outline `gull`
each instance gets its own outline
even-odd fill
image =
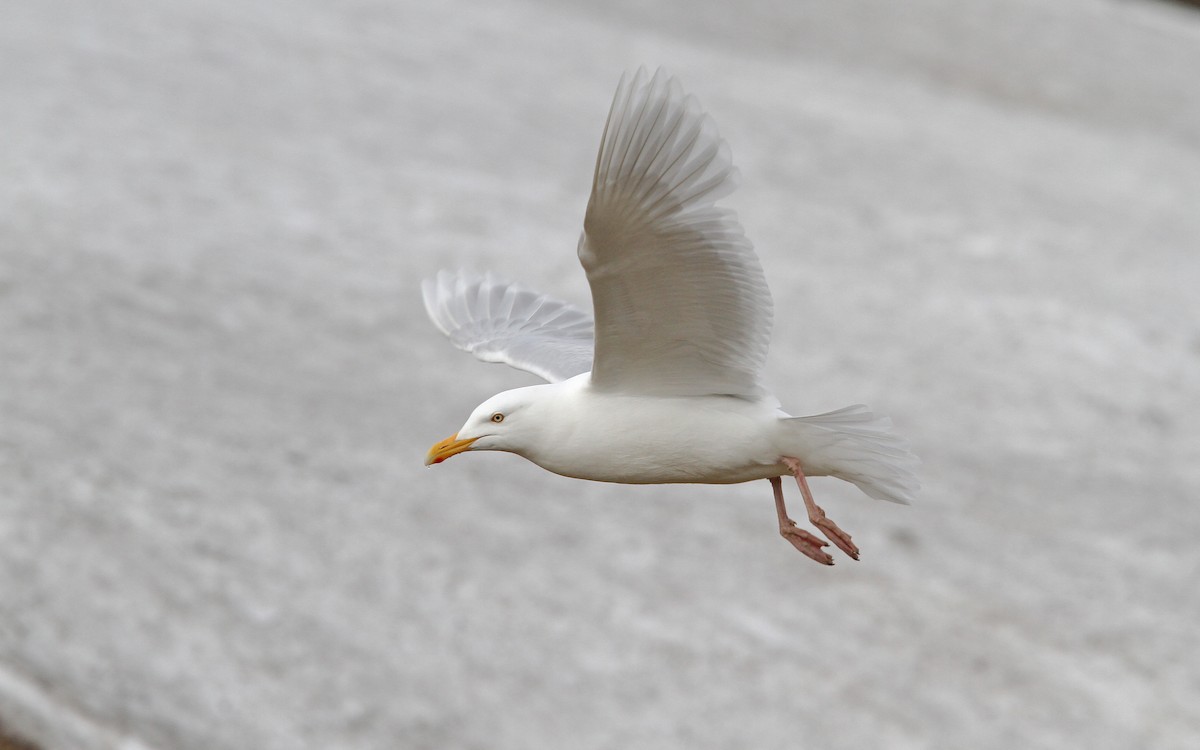
[[[780,534],[806,557],[832,566],[828,543],[795,523],[786,513],[781,476],[794,476],[812,525],[850,558],[859,559],[859,549],[815,502],[806,477],[830,476],[853,483],[870,497],[908,504],[918,488],[914,457],[887,420],[860,404],[813,416],[792,417],[761,384],[774,311],[764,272],[733,211],[715,204],[735,190],[739,175],[712,120],[674,78],[660,69],[651,77],[641,68],[621,77],[601,139],[578,255],[591,288],[594,317],[568,304],[494,277],[442,271],[422,284],[424,304],[432,321],[457,346],[484,361],[503,363],[533,373],[548,383],[504,391],[479,404],[456,434],[433,445],[425,458],[427,467],[468,451],[490,450],[514,453],[556,474],[579,479],[630,484],[691,483],[728,484],[767,479],[772,488]]]

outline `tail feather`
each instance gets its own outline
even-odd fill
[[[786,418],[784,422],[788,439],[794,444],[786,449],[796,451],[808,473],[833,476],[855,484],[868,496],[909,505],[920,486],[914,471],[920,462],[910,451],[907,443],[893,432],[890,418],[875,415],[864,405],[858,404],[819,415]]]

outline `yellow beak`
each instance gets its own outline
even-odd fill
[[[441,462],[452,456],[470,449],[470,447],[478,438],[459,440],[457,433],[433,445],[427,454],[425,461],[426,466]]]

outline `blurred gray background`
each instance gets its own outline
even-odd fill
[[[829,0],[825,2],[374,2],[9,2],[0,11],[0,725],[49,749],[572,748],[1196,748],[1200,739],[1200,294],[1200,15],[1179,5],[1129,0]],[[621,71],[667,64],[715,117],[745,177],[732,199],[767,269],[778,311],[768,381],[792,413],[812,413],[862,401],[892,416],[924,460],[921,503],[908,509],[872,501],[839,481],[817,480],[818,499],[863,548],[863,562],[817,567],[778,538],[769,485],[628,487],[564,480],[510,455],[466,455],[426,471],[421,458],[486,396],[533,379],[455,351],[424,318],[417,286],[440,267],[491,270],[587,307],[587,287],[574,253],[603,119]]]

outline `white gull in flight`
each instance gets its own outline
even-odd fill
[[[457,433],[431,447],[427,466],[472,449],[512,452],[566,477],[631,484],[680,483],[728,484],[766,478],[772,486],[781,535],[812,560],[832,566],[826,542],[798,526],[786,515],[781,476],[794,476],[805,503],[809,521],[846,554],[858,560],[858,546],[815,504],[805,476],[832,476],[853,483],[871,497],[908,504],[919,485],[913,472],[917,461],[886,419],[859,404],[816,416],[792,417],[760,384],[772,324],[772,304],[762,268],[734,213],[714,204],[735,190],[738,174],[713,122],[671,76],[660,70],[651,78],[642,69],[621,79],[604,129],[578,251],[592,291],[594,318],[568,304],[493,278],[443,272],[423,283],[424,304],[435,325],[458,347],[485,361],[505,363],[543,377],[548,383],[501,392],[477,407]]]

